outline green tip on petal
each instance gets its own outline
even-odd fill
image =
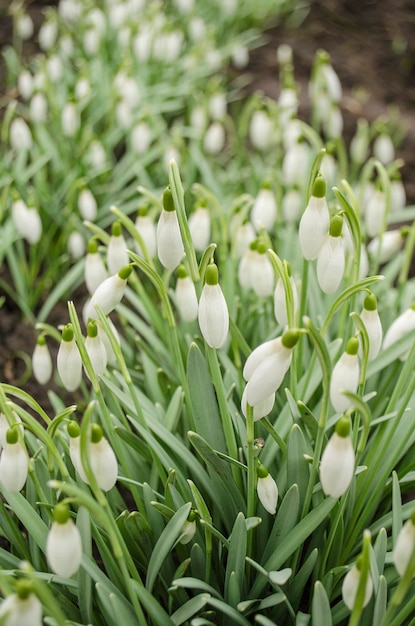
[[[256,468],[257,477],[260,478],[265,478],[267,477],[269,473],[267,468],[261,463],[258,463],[257,467]]]
[[[300,332],[297,330],[286,330],[282,336],[282,345],[287,348],[292,348],[296,345],[298,341],[300,336]]]
[[[330,221],[329,234],[332,237],[337,237],[341,236],[342,232],[343,222],[343,217],[340,215],[336,215],[332,217]]]
[[[267,251],[267,246],[264,241],[259,241],[257,245],[257,252],[260,254],[265,254]]]
[[[366,297],[364,301],[364,309],[368,310],[369,311],[375,311],[377,308],[377,300],[375,295],[371,292],[366,296]]]
[[[362,555],[359,555],[356,560],[355,565],[357,569],[358,570],[360,571],[362,567],[363,563],[363,559]]]
[[[68,423],[67,429],[68,433],[71,438],[76,438],[80,436],[80,427],[79,425],[76,421],[72,420]]]
[[[285,261],[285,265],[288,277],[291,277],[292,275],[292,269],[291,264],[287,261]]]
[[[265,189],[270,189],[271,187],[271,181],[269,180],[265,180],[263,183],[262,188]]]
[[[410,518],[413,525],[415,526],[415,510],[414,510],[411,515]]]
[[[103,436],[103,432],[101,426],[98,424],[92,424],[91,429],[91,442],[96,444],[100,442]]]
[[[18,429],[14,427],[9,427],[6,433],[6,440],[8,444],[17,444],[19,438]]]
[[[325,180],[323,176],[317,176],[314,181],[312,189],[312,196],[316,197],[317,198],[322,198],[325,196],[326,190],[326,184]]]
[[[118,273],[119,278],[120,278],[123,280],[127,280],[131,274],[132,273],[132,269],[131,265],[126,265],[121,268]]]
[[[358,351],[359,343],[357,338],[356,337],[352,337],[347,341],[345,352],[350,355],[356,355]]]
[[[64,524],[68,521],[70,516],[70,512],[69,508],[66,504],[62,503],[60,503],[55,506],[53,515],[54,519],[54,521],[58,523],[59,524]]]
[[[45,346],[46,344],[46,339],[44,334],[41,334],[37,339],[37,344],[40,346]]]
[[[217,285],[218,283],[218,269],[216,263],[212,263],[207,266],[205,278],[205,283],[209,285]]]
[[[87,252],[90,254],[96,254],[98,251],[98,244],[95,238],[91,238],[88,243],[87,246]]]
[[[69,342],[73,340],[74,335],[73,328],[71,323],[67,323],[64,327],[62,331],[62,340],[66,342]]]
[[[336,434],[339,436],[344,438],[349,436],[350,432],[350,427],[351,427],[349,418],[345,416],[343,416],[343,417],[339,419],[336,425],[335,430]]]
[[[143,217],[147,216],[148,214],[148,207],[145,205],[141,206],[138,211],[138,216]]]
[[[198,516],[196,510],[191,510],[188,516],[187,521],[190,522],[194,522],[197,518]]]
[[[258,239],[254,239],[250,242],[249,247],[249,248],[252,252],[253,251],[257,250],[258,246]]]
[[[171,212],[175,210],[175,208],[172,194],[171,190],[168,186],[164,191],[163,196],[163,207],[165,211]]]
[[[177,271],[177,275],[179,279],[183,279],[187,277],[188,275],[188,273],[185,266],[181,264],[181,266],[180,264]]]
[[[112,224],[112,228],[111,230],[112,236],[117,237],[121,236],[122,234],[122,226],[120,221],[117,221]]]
[[[92,338],[97,337],[98,333],[98,328],[97,324],[94,320],[90,320],[88,321],[87,330],[87,335]]]
[[[26,579],[21,578],[17,580],[16,587],[16,594],[20,600],[27,600],[27,599],[33,591],[33,585],[31,581]]]

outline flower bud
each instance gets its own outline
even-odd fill
[[[358,340],[352,337],[348,342],[345,350],[333,368],[330,384],[330,398],[335,411],[339,413],[343,413],[353,405],[352,400],[345,395],[344,391],[356,392],[358,387],[360,370],[357,352],[358,352]]]
[[[79,350],[74,339],[72,324],[67,324],[62,331],[62,339],[58,350],[57,359],[57,367],[59,375],[64,386],[68,391],[72,392],[79,387],[82,377],[82,362]]]
[[[207,247],[209,245],[211,232],[211,225],[210,214],[208,208],[200,206],[189,216],[188,223],[193,245],[196,251],[203,252]]]
[[[278,488],[276,482],[268,472],[264,465],[260,464],[257,468],[257,474],[258,478],[257,483],[257,492],[259,500],[266,510],[273,516],[276,512],[278,497]]]
[[[339,286],[343,277],[345,266],[345,250],[341,234],[343,222],[342,216],[336,215],[331,219],[329,233],[324,239],[317,258],[317,276],[319,284],[323,292],[329,294],[334,293]]]
[[[216,156],[223,150],[225,146],[226,138],[225,129],[222,122],[218,121],[213,121],[207,129],[205,133],[203,144],[204,151],[211,156]]]
[[[379,264],[387,263],[389,261],[401,250],[405,237],[405,232],[399,229],[385,231],[380,237],[376,236],[368,243],[367,250],[370,256],[378,260]]]
[[[104,282],[108,277],[107,271],[101,256],[98,251],[98,247],[95,239],[91,239],[88,244],[84,267],[84,280],[89,294],[94,294],[100,284]]]
[[[352,611],[354,606],[359,585],[361,575],[359,566],[357,561],[347,573],[343,581],[342,590],[342,594],[343,600],[348,609]],[[373,593],[373,582],[369,571],[366,582],[366,583],[363,607],[367,605]]]
[[[16,593],[7,596],[0,605],[0,621],[3,626],[38,626],[42,626],[43,622],[42,616],[43,612],[42,604],[32,590],[32,583],[24,579],[18,579],[16,586]]]
[[[217,266],[211,262],[206,271],[206,281],[202,291],[199,303],[198,318],[200,329],[205,340],[208,345],[213,348],[220,348],[225,342],[228,335],[229,325],[229,314],[227,304],[221,288],[218,282],[218,273]]]
[[[329,212],[325,195],[325,180],[321,177],[317,177],[314,182],[312,193],[308,204],[301,218],[299,228],[299,234],[301,249],[305,259],[310,260],[317,258],[318,254],[329,229]]]
[[[78,199],[78,209],[82,219],[87,220],[92,222],[96,219],[97,215],[97,202],[94,196],[91,191],[87,188],[83,188],[79,194]]]
[[[55,507],[54,514],[54,519],[47,537],[46,546],[46,554],[48,563],[51,570],[56,574],[64,578],[69,578],[78,571],[81,563],[82,555],[82,542],[80,533],[70,516],[68,507],[64,504],[59,504]]]
[[[97,313],[95,307],[97,304],[105,315],[109,314],[120,302],[123,297],[129,276],[130,276],[132,269],[130,265],[126,265],[120,269],[118,273],[109,277],[100,284],[92,296],[86,311],[87,317],[93,319],[97,319]]]
[[[263,151],[267,150],[270,146],[273,128],[273,124],[268,114],[265,110],[255,110],[252,115],[249,128],[249,137],[252,144],[257,150]]]
[[[272,229],[275,223],[277,215],[277,206],[275,196],[271,189],[265,185],[259,192],[254,203],[251,214],[251,220],[257,232],[264,228],[268,231]]]
[[[355,460],[355,456],[352,441],[350,435],[350,422],[348,418],[344,417],[339,420],[336,426],[336,430],[331,437],[324,450],[321,458],[320,471],[320,481],[324,494],[334,498],[338,498],[346,492],[350,485],[354,474]]]
[[[175,292],[175,301],[181,317],[185,321],[190,322],[196,320],[198,316],[198,301],[195,286],[191,278],[187,274],[187,272],[184,266],[179,266],[178,275]]]
[[[193,511],[191,511],[186,521],[183,525],[181,531],[181,537],[179,541],[182,545],[186,545],[192,540],[195,534],[197,529],[196,522],[196,513]]]
[[[160,262],[166,268],[172,270],[176,268],[182,259],[184,252],[184,248],[177,216],[173,201],[171,190],[168,187],[163,194],[163,209],[157,225],[157,251]]]
[[[12,209],[12,216],[13,222],[19,233],[23,237],[31,244],[35,244],[39,242],[42,234],[42,225],[38,211],[32,207],[30,209],[22,199],[18,199],[13,202]]]
[[[33,373],[37,381],[42,385],[47,383],[51,379],[53,368],[52,361],[48,347],[44,335],[39,335],[32,357],[32,365]]]
[[[28,457],[25,449],[19,439],[19,435],[15,426],[7,430],[4,448],[0,457],[0,481],[4,489],[14,493],[21,491],[26,482],[28,473]]]
[[[107,265],[110,274],[116,274],[123,267],[128,265],[129,261],[129,257],[127,251],[127,245],[122,232],[121,222],[117,221],[112,224],[112,231],[107,248]]]
[[[375,295],[371,293],[366,296],[363,309],[360,316],[365,326],[368,335],[369,345],[368,360],[371,361],[376,358],[380,350],[383,335],[381,322],[377,308]]]
[[[32,147],[33,143],[32,135],[29,127],[23,118],[14,118],[10,125],[10,144],[13,149],[17,151],[28,150]]]
[[[147,253],[150,259],[155,257],[157,249],[156,227],[151,216],[147,214],[147,209],[143,207],[141,208],[137,216],[135,222],[135,227],[141,238],[146,248]],[[136,242],[137,253],[144,258],[144,254],[139,244]]]
[[[393,551],[393,562],[398,573],[401,577],[404,576],[415,549],[415,516],[413,512],[412,516],[405,522],[398,535]]]
[[[277,321],[281,326],[285,326],[288,324],[286,295],[282,279],[279,277],[274,293],[274,313]],[[295,315],[298,309],[299,303],[298,293],[296,284],[294,279],[290,274],[289,280],[292,292],[293,302],[293,315]]]
[[[415,303],[413,306],[407,309],[394,320],[386,332],[383,343],[383,350],[385,350],[410,332],[415,329]],[[403,352],[399,360],[405,361],[409,354],[409,350],[403,347]]]
[[[107,365],[107,354],[101,335],[98,331],[98,324],[93,320],[89,320],[87,328],[87,336],[85,340],[85,347],[90,358],[92,367],[96,376],[99,377],[104,373]]]

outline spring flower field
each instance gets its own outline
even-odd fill
[[[252,87],[245,70],[265,39],[265,26],[289,23],[300,31],[309,7],[296,0],[170,0],[62,0],[46,10],[35,40],[39,50],[28,59],[21,53],[35,28],[24,3],[10,3],[14,42],[3,51],[8,95],[0,125],[0,316],[11,301],[36,336],[36,345],[24,347],[27,376],[48,395],[45,405],[22,385],[0,380],[0,623],[5,626],[181,626],[332,626],[415,626],[415,281],[413,273],[415,205],[406,199],[405,163],[396,155],[407,131],[397,111],[368,120],[362,115],[345,139],[344,90],[329,52],[316,48],[306,85],[298,83],[292,46],[282,42],[272,51],[279,88],[275,99]],[[299,112],[305,99],[310,113],[306,120]]]

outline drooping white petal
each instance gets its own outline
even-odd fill
[[[46,343],[36,343],[32,356],[32,365],[33,373],[37,381],[41,384],[46,384],[50,379],[52,375],[53,368],[52,359],[48,347]]]
[[[390,326],[386,332],[383,343],[383,351],[403,337],[415,328],[415,311],[413,308],[409,308],[399,315]],[[405,348],[404,348],[402,354],[400,357],[401,360],[405,360],[410,352]]]
[[[266,111],[262,110],[255,110],[252,115],[249,130],[249,137],[252,144],[257,150],[266,150],[270,145],[272,136],[273,126],[272,120]]]
[[[377,310],[368,310],[364,308],[361,313],[361,318],[367,330],[369,341],[369,347],[368,360],[370,361],[376,358],[380,350],[383,336],[382,326],[379,314]]]
[[[312,196],[301,218],[299,226],[299,236],[302,253],[305,259],[310,260],[317,258],[318,254],[329,229],[329,213],[327,203],[325,197],[319,198]]]
[[[225,146],[226,137],[224,125],[219,121],[213,121],[207,129],[205,133],[203,144],[204,150],[208,155],[214,156],[218,154],[222,151]]]
[[[32,147],[33,141],[31,132],[29,127],[23,118],[16,118],[11,121],[10,127],[10,143],[13,149],[17,151],[24,150],[28,150]]]
[[[185,545],[189,543],[193,538],[195,534],[197,529],[195,521],[189,521],[187,520],[182,527],[181,532],[180,544]]]
[[[317,278],[322,291],[328,294],[335,292],[339,286],[343,277],[345,265],[345,251],[342,237],[334,237],[327,235],[324,240],[318,254],[317,263]]]
[[[157,250],[157,246],[156,227],[152,218],[148,215],[138,215],[135,222],[135,226],[142,239],[147,251],[149,257],[154,258]],[[140,256],[144,256],[141,248],[138,242],[136,245],[137,251]]]
[[[198,301],[195,286],[192,280],[189,276],[182,278],[178,278],[175,291],[175,301],[181,317],[185,321],[190,322],[196,320],[198,316]]]
[[[23,200],[19,199],[12,204],[12,219],[20,235],[24,238],[31,244],[36,244],[40,239],[42,232],[42,225],[39,214],[35,208],[29,208]]]
[[[28,473],[28,457],[26,452],[21,443],[18,440],[17,443],[8,443],[6,442],[0,458],[0,482],[5,489],[11,492],[19,492],[24,486],[26,482]]]
[[[367,251],[372,258],[377,258],[380,264],[386,263],[391,260],[402,247],[404,240],[400,230],[391,230],[383,233],[381,237],[374,237],[369,243],[367,247]]]
[[[108,274],[102,258],[99,252],[88,252],[85,258],[84,271],[84,278],[87,289],[90,294],[93,294],[101,283],[108,278]]]
[[[255,370],[262,361],[276,352],[281,348],[281,337],[270,340],[261,344],[254,349],[248,357],[245,363],[243,370],[243,377],[247,382],[251,378]]]
[[[344,352],[334,366],[331,377],[330,386],[330,399],[336,412],[342,413],[352,406],[352,401],[342,391],[347,391],[356,392],[359,381],[359,367],[358,356],[349,354]]]
[[[128,265],[129,261],[129,257],[127,251],[127,245],[123,235],[122,234],[117,236],[112,235],[109,240],[107,250],[107,261],[108,269],[110,274],[115,274],[124,266]]]
[[[415,527],[412,519],[408,519],[402,527],[398,535],[393,551],[393,561],[396,569],[401,577],[403,576],[406,570],[413,553],[415,545]]]
[[[168,269],[174,269],[179,265],[184,253],[184,249],[176,211],[167,211],[163,209],[160,216],[157,226],[157,250],[159,259],[162,265]]]
[[[286,295],[282,280],[283,279],[279,278],[274,293],[274,313],[277,321],[280,325],[285,326],[288,324]],[[298,309],[299,301],[297,287],[294,279],[291,275],[289,279],[291,285],[293,300],[293,312],[294,316]]]
[[[275,224],[277,213],[277,205],[275,196],[271,189],[263,188],[259,192],[254,203],[251,214],[251,221],[258,232],[262,228],[264,228],[269,232]]]
[[[100,488],[104,491],[109,491],[116,483],[118,475],[118,463],[114,452],[108,441],[104,436],[98,443],[91,442],[89,446],[89,459],[92,471]]]
[[[190,215],[188,221],[189,229],[195,250],[199,252],[203,252],[209,244],[211,231],[211,223],[209,210],[205,207],[198,207],[195,212]]]
[[[95,198],[91,191],[87,188],[83,188],[78,197],[78,209],[80,214],[83,219],[93,222],[96,218],[97,214],[97,203]]]
[[[320,481],[324,494],[334,498],[338,498],[344,494],[348,488],[354,475],[355,457],[354,450],[350,436],[343,437],[334,432],[324,450],[321,458],[320,471]]]
[[[266,297],[273,294],[275,282],[275,276],[273,266],[267,254],[265,253],[256,252],[254,258],[253,267],[252,265],[251,274],[252,288],[258,297]]]
[[[34,593],[30,593],[28,597],[23,599],[19,598],[17,594],[12,594],[6,597],[1,604],[0,609],[0,613],[1,623],[5,626],[42,626],[43,622],[42,616],[43,612],[43,608],[41,602]]]
[[[80,533],[78,529],[71,518],[64,523],[53,522],[47,537],[46,548],[46,555],[50,569],[56,574],[64,578],[69,578],[78,571],[82,557],[82,542]]]
[[[370,238],[377,236],[381,233],[383,228],[386,209],[386,204],[385,193],[381,190],[375,188],[366,206],[364,213],[364,218],[367,232]]]
[[[104,314],[109,314],[119,303],[123,297],[128,279],[121,278],[118,274],[114,274],[99,284],[96,290],[93,294],[87,308],[86,314],[88,318],[95,319],[98,317],[95,307],[96,304],[101,308]]]
[[[292,350],[282,345],[278,351],[264,359],[255,369],[246,386],[246,399],[249,404],[254,407],[277,391],[280,386],[289,367],[291,362]]]
[[[395,156],[395,150],[393,142],[390,136],[384,133],[382,133],[375,138],[373,146],[373,152],[375,157],[385,165],[389,164],[394,160]]]
[[[81,382],[82,376],[82,360],[77,346],[75,340],[67,341],[62,340],[59,347],[57,357],[57,367],[59,375],[64,386],[67,390],[71,392],[78,388]]]
[[[253,420],[256,421],[260,420],[271,412],[274,406],[275,402],[275,392],[263,401],[253,407]],[[247,414],[246,385],[242,394],[241,403],[241,407],[242,413],[246,418]]]
[[[259,477],[257,483],[257,491],[258,497],[260,501],[266,510],[272,515],[276,513],[276,510],[278,498],[278,489],[277,485],[275,481],[269,473],[267,476],[263,478]]]
[[[343,581],[342,588],[342,594],[343,600],[348,609],[353,610],[361,575],[359,570],[354,564],[351,569],[347,573]],[[373,582],[369,572],[367,579],[363,606],[367,605],[373,593]]]
[[[85,347],[88,353],[94,371],[96,376],[100,377],[105,371],[107,364],[107,353],[103,341],[99,332],[95,337],[87,336],[85,340]]]
[[[219,348],[225,343],[228,334],[229,326],[229,314],[227,304],[221,288],[219,284],[213,285],[205,284],[202,291],[199,303],[198,318],[200,329],[205,340],[210,347]]]

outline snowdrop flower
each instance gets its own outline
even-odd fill
[[[10,144],[13,149],[17,151],[24,150],[28,150],[32,147],[33,141],[31,132],[29,127],[23,118],[14,118],[11,123],[9,132],[10,134]]]
[[[233,224],[231,221],[230,235],[232,242],[232,247],[234,252],[237,259],[242,257],[249,248],[252,242],[255,240],[256,236],[255,230],[251,222],[247,220],[243,223],[235,226],[236,219],[233,219]]]
[[[43,123],[47,121],[48,117],[48,102],[46,96],[41,92],[36,92],[32,97],[30,102],[29,109],[29,117],[32,122]]]
[[[33,90],[33,78],[31,73],[27,70],[23,70],[19,75],[18,80],[18,86],[19,92],[23,99],[27,100],[31,97]]]
[[[368,152],[369,144],[369,126],[367,120],[362,118],[358,120],[357,125],[356,132],[352,139],[350,143],[350,155],[353,162],[357,164],[362,164],[366,160]]]
[[[391,211],[397,211],[403,209],[406,205],[406,192],[401,178],[395,178],[390,181],[391,204]]]
[[[31,582],[23,579],[18,579],[16,583],[16,592],[6,597],[1,604],[0,609],[0,621],[5,626],[33,626],[42,626],[43,622],[43,609],[42,604],[33,591]]]
[[[77,230],[70,232],[68,240],[68,251],[71,257],[76,260],[84,256],[85,252],[85,242],[83,237],[81,233]]]
[[[87,336],[85,340],[85,347],[90,358],[92,367],[96,376],[99,377],[104,373],[107,365],[107,353],[101,336],[98,331],[98,324],[93,320],[89,320],[87,327]]]
[[[49,57],[46,62],[46,70],[50,83],[55,84],[53,83],[59,82],[62,78],[64,70],[61,58],[56,54]]]
[[[263,401],[252,407],[253,411],[253,422],[257,421],[270,414],[274,406],[275,402],[275,393],[271,393],[269,397],[265,398]],[[247,408],[246,391],[247,387],[245,386],[242,396],[241,401],[241,409],[243,414],[246,419],[247,416]]]
[[[288,44],[284,43],[279,45],[277,49],[276,54],[277,61],[280,66],[292,65],[293,61],[293,52],[292,47]]]
[[[276,483],[264,465],[259,464],[256,470],[258,479],[257,482],[257,492],[259,500],[268,513],[274,515],[276,512],[278,497],[278,488]]]
[[[78,198],[78,209],[82,219],[87,220],[92,222],[96,219],[97,215],[97,202],[94,196],[91,191],[87,188],[83,188],[80,192]]]
[[[126,265],[120,269],[118,273],[110,276],[101,283],[99,285],[92,296],[86,311],[87,318],[96,319],[97,317],[97,313],[95,307],[97,304],[101,309],[105,316],[115,309],[123,297],[128,279],[132,271],[131,265]]]
[[[153,136],[153,134],[149,126],[146,121],[141,121],[134,126],[131,132],[131,144],[132,148],[136,154],[143,154],[147,151],[150,146]]]
[[[0,457],[0,481],[4,489],[13,493],[21,491],[26,483],[28,472],[28,457],[25,449],[19,438],[19,433],[16,427],[12,427],[7,430],[4,448]]]
[[[415,515],[413,512],[411,516],[402,527],[398,535],[393,551],[393,561],[397,571],[400,576],[404,576],[414,552],[415,546]]]
[[[90,445],[88,451],[88,456],[91,468],[99,487],[104,491],[109,491],[116,484],[118,473],[118,466],[115,454],[107,439],[103,435],[102,428],[97,424],[91,425],[91,436]]]
[[[300,191],[295,187],[286,191],[283,197],[281,206],[282,210],[282,214],[286,222],[293,223],[291,222],[296,222],[300,214],[302,206],[302,197]]]
[[[19,37],[23,40],[28,40],[33,36],[34,32],[34,26],[32,18],[26,13],[22,13],[17,16],[16,23],[16,31]]]
[[[208,103],[209,110],[212,120],[222,120],[226,115],[227,110],[227,106],[226,95],[222,92],[217,92],[211,96]]]
[[[64,503],[58,503],[54,509],[54,519],[48,534],[46,544],[46,555],[49,566],[53,573],[64,578],[69,578],[78,571],[80,566],[83,552],[82,547],[82,542],[80,533],[70,516],[69,508]]]
[[[369,293],[364,300],[364,306],[360,316],[365,326],[368,335],[369,343],[368,360],[371,361],[376,358],[380,350],[383,336],[382,326],[377,307],[377,302],[376,297],[373,293]]]
[[[383,343],[383,350],[385,350],[410,332],[415,329],[415,304],[414,304],[398,316],[392,323],[386,332]],[[410,351],[403,348],[403,352],[399,359],[403,361],[406,360]]]
[[[50,20],[43,22],[39,30],[38,37],[38,42],[41,49],[46,52],[46,51],[50,50],[55,43],[57,39],[58,33],[58,25],[56,20]]]
[[[232,62],[235,68],[239,70],[243,69],[248,65],[249,61],[249,51],[247,47],[241,44],[237,44],[233,47],[231,56]]]
[[[268,149],[271,143],[273,130],[273,123],[267,112],[264,110],[260,109],[253,112],[249,128],[249,137],[252,144],[257,150],[264,151]]]
[[[380,189],[375,189],[368,201],[364,212],[364,216],[367,233],[369,237],[379,236],[384,228],[384,223],[386,215],[386,199],[384,191]]]
[[[338,76],[330,62],[322,64],[322,71],[326,85],[328,93],[332,101],[337,103],[341,101],[342,95],[342,88],[341,83]]]
[[[213,121],[207,129],[204,136],[203,145],[204,151],[208,154],[212,156],[216,156],[224,149],[225,145],[226,138],[225,129],[221,121]]]
[[[91,91],[91,86],[89,81],[87,77],[81,76],[76,82],[74,91],[76,100],[79,104],[84,105],[90,100],[92,92]]]
[[[51,356],[46,341],[45,337],[43,334],[38,337],[37,342],[32,355],[32,367],[34,375],[39,384],[45,384],[51,379],[53,368]]]
[[[356,392],[359,381],[359,375],[360,371],[358,357],[358,350],[359,342],[354,336],[347,342],[345,350],[333,368],[330,384],[330,398],[334,408],[337,413],[343,413],[352,406],[353,402],[344,393],[344,391]]]
[[[283,171],[283,178],[286,185],[296,185],[301,186],[304,182],[305,175],[309,168],[309,146],[303,141],[300,139],[289,146],[284,156],[282,167]]]
[[[181,537],[179,541],[182,545],[188,544],[193,538],[195,534],[197,529],[196,522],[196,515],[195,511],[191,511],[186,521],[181,529]]]
[[[302,253],[305,259],[310,260],[317,258],[318,254],[329,229],[330,220],[328,207],[325,195],[326,185],[323,177],[317,176],[313,184],[312,194],[305,210],[301,218],[299,226],[299,236]]]
[[[107,248],[107,264],[110,274],[117,274],[118,271],[129,263],[129,257],[127,251],[127,245],[122,232],[122,227],[121,222],[117,221],[113,223],[110,237]]]
[[[30,244],[34,244],[38,243],[42,234],[42,225],[38,211],[33,207],[28,207],[22,199],[16,199],[12,205],[12,216],[13,222],[20,235],[27,240]]]
[[[346,492],[350,485],[354,475],[355,465],[355,455],[352,442],[350,435],[350,421],[348,417],[344,416],[337,422],[335,431],[329,440],[322,454],[320,466],[320,480],[322,489],[325,495],[338,498]]]
[[[226,340],[228,335],[229,325],[229,314],[227,304],[221,288],[218,282],[218,268],[214,263],[210,263],[207,268],[205,278],[205,284],[202,291],[199,303],[198,318],[200,329],[204,339],[209,346],[213,348],[218,348],[222,347]]]
[[[8,419],[4,414],[0,412],[0,450],[6,446],[7,440],[7,434],[8,430],[12,427],[19,427],[22,437],[24,434],[24,427],[21,418],[17,412],[13,411],[13,422],[9,423]]]
[[[246,400],[249,405],[254,407],[260,403],[265,401],[278,390],[291,363],[292,351],[299,338],[299,333],[295,330],[287,330],[282,336],[264,343],[257,347],[249,356],[245,364],[243,371],[243,377],[247,381],[246,390]]]
[[[148,213],[147,207],[141,207],[135,221],[135,227],[145,246],[147,256],[151,259],[155,256],[157,249],[157,244],[156,227],[152,218]],[[144,258],[146,256],[140,244],[135,240],[135,246],[139,255]]]
[[[328,294],[335,292],[339,286],[343,277],[345,266],[345,250],[342,237],[343,219],[340,215],[336,215],[331,218],[330,223],[329,232],[326,236],[318,253],[317,262],[317,278],[322,291]]]
[[[91,239],[88,243],[84,267],[84,278],[87,289],[90,294],[93,294],[101,283],[108,277],[108,274],[101,256],[98,251],[98,245],[95,239]]]
[[[169,187],[164,191],[163,198],[163,209],[158,222],[156,231],[157,239],[157,251],[160,262],[166,268],[172,270],[178,266],[184,254],[184,248],[182,239],[176,210],[175,209],[172,194]]]
[[[241,287],[244,288],[249,289],[253,287],[253,267],[257,253],[256,249],[258,244],[257,239],[254,239],[240,259],[238,266],[238,281]]]
[[[287,326],[288,324],[286,295],[283,282],[281,278],[279,278],[274,292],[274,312],[277,322],[282,326]],[[292,296],[293,310],[292,312],[294,317],[298,309],[299,301],[297,287],[294,279],[291,274],[291,268],[289,264],[287,268],[289,275],[289,281],[291,286]]]
[[[384,232],[380,237],[374,237],[369,243],[367,247],[367,251],[372,258],[378,259],[379,264],[387,263],[389,261],[401,250],[404,240],[408,232],[403,228],[401,229],[389,230]]]
[[[393,161],[395,157],[395,151],[393,143],[391,137],[384,132],[380,133],[374,141],[373,148],[373,152],[375,157],[385,165],[387,165]]]
[[[188,220],[188,224],[194,248],[199,252],[203,252],[207,247],[209,245],[211,232],[211,223],[209,209],[200,205],[189,217]]]
[[[264,227],[268,232],[272,229],[275,223],[277,215],[277,205],[274,193],[272,191],[266,183],[258,194],[252,207],[251,218],[253,224],[257,231]]]
[[[198,301],[195,286],[192,279],[188,275],[186,268],[182,264],[178,269],[178,276],[175,291],[175,301],[181,317],[184,321],[191,322],[196,320],[198,316]]]
[[[359,586],[361,573],[360,572],[359,558],[347,573],[343,581],[342,588],[342,594],[343,600],[348,609],[352,611],[355,603],[357,592]],[[373,582],[369,571],[366,582],[363,606],[364,608],[369,602],[373,592]]]
[[[259,297],[266,297],[273,294],[275,282],[275,278],[273,266],[267,252],[267,247],[265,243],[260,241],[255,248],[250,273],[251,286],[255,293]]]
[[[82,377],[82,362],[80,354],[74,338],[72,324],[68,323],[62,330],[62,339],[58,350],[57,359],[57,367],[59,375],[64,386],[68,391],[72,392],[79,387]]]
[[[80,127],[81,121],[79,112],[77,107],[74,102],[67,102],[64,107],[61,114],[61,123],[63,134],[68,137],[74,137],[77,133]]]

